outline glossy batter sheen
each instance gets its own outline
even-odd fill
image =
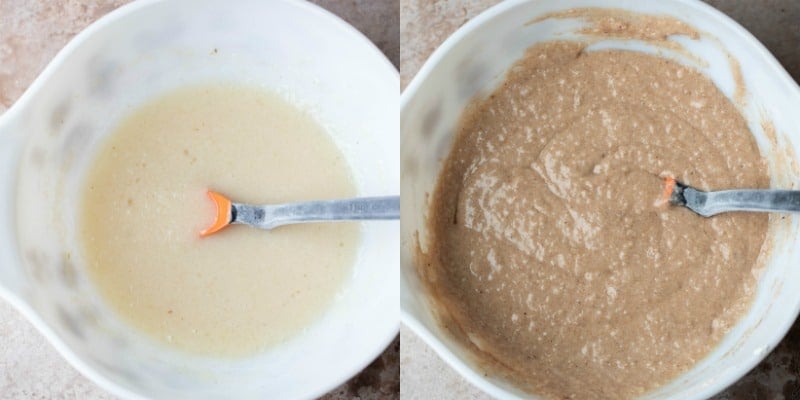
[[[491,369],[501,372],[527,390],[556,399],[624,399],[651,390],[690,368],[714,348],[750,304],[756,281],[755,272],[768,224],[768,215],[733,213],[705,219],[684,208],[659,208],[654,205],[664,185],[659,175],[671,175],[688,184],[704,189],[770,187],[765,165],[744,119],[711,81],[695,71],[662,58],[626,51],[584,52],[582,44],[554,42],[533,47],[510,71],[505,82],[489,97],[473,104],[463,117],[461,127],[432,198],[429,221],[432,240],[419,266],[447,315],[443,319],[451,331],[475,349]]]
[[[357,223],[310,224],[286,226],[267,232],[237,224],[202,240],[197,233],[212,222],[216,214],[213,203],[206,197],[207,187],[219,191],[235,201],[259,204],[355,196],[356,191],[349,167],[330,137],[313,119],[278,96],[252,88],[218,84],[184,88],[152,101],[126,119],[102,146],[86,178],[80,223],[81,240],[90,276],[105,299],[120,316],[146,333],[181,350],[212,356],[238,356],[250,354],[290,338],[319,318],[342,286],[353,265],[360,234]]]

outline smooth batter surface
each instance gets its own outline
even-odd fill
[[[184,88],[153,101],[129,116],[107,140],[94,161],[87,178],[80,222],[81,238],[90,276],[108,303],[127,321],[154,337],[186,351],[215,356],[237,356],[253,353],[292,337],[318,318],[341,288],[355,258],[360,235],[357,223],[306,224],[282,227],[268,232],[242,226],[232,226],[208,238],[200,239],[197,232],[210,224],[216,214],[213,203],[206,197],[207,187],[219,191],[237,202],[274,203],[355,196],[356,190],[348,165],[328,134],[310,117],[276,95],[252,88],[223,85]]]
[[[429,253],[422,255],[418,268],[447,314],[442,318],[448,329],[479,353],[487,364],[531,392],[559,399],[625,399],[653,389],[689,369],[713,348],[750,305],[756,280],[755,272],[768,224],[768,215],[733,213],[705,219],[684,208],[660,208],[654,205],[664,185],[659,175],[669,175],[701,189],[770,187],[765,165],[744,119],[712,82],[699,73],[665,59],[634,52],[614,51],[584,52],[581,43],[554,42],[535,46],[509,72],[506,81],[490,96],[474,103],[465,115],[431,201]]]

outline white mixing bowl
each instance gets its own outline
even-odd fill
[[[285,95],[289,100],[306,109],[329,130],[353,169],[359,195],[387,195],[399,192],[398,72],[375,46],[344,21],[311,4],[299,1],[164,0],[136,2],[118,9],[86,29],[68,44],[10,110],[0,118],[0,295],[18,308],[76,368],[111,392],[128,398],[197,399],[263,398],[282,399],[313,398],[326,392],[364,368],[390,343],[399,329],[397,222],[364,224],[362,241],[354,271],[324,317],[288,343],[249,358],[227,360],[189,356],[147,339],[120,321],[102,301],[86,276],[78,249],[75,229],[80,184],[92,152],[123,116],[151,98],[173,88],[194,83],[224,81],[262,87]]]
[[[772,187],[798,188],[800,182],[795,155],[800,153],[800,89],[768,51],[741,26],[706,4],[688,0],[639,1],[585,0],[537,1],[510,0],[493,7],[467,23],[437,49],[401,96],[401,154],[402,186],[401,213],[401,319],[450,365],[472,383],[494,397],[506,399],[535,397],[492,375],[485,376],[470,353],[448,335],[438,324],[426,292],[412,264],[418,235],[424,247],[427,235],[425,221],[427,195],[432,192],[443,161],[449,151],[458,119],[466,104],[476,95],[487,94],[503,80],[505,71],[531,46],[542,41],[579,38],[572,31],[582,23],[577,20],[550,20],[535,24],[529,22],[547,13],[585,7],[617,8],[633,12],[671,16],[688,23],[701,31],[701,39],[694,41],[684,37],[672,38],[705,63],[699,63],[684,54],[656,49],[646,43],[606,39],[594,47],[657,52],[698,68],[713,80],[727,96],[733,98],[736,80],[726,53],[739,62],[747,91],[740,108],[769,163]],[[706,399],[736,381],[763,359],[780,341],[794,321],[800,309],[800,249],[798,242],[800,218],[793,216],[771,224],[769,235],[773,248],[758,286],[758,293],[750,311],[728,334],[717,349],[692,369],[664,387],[646,395],[641,399]],[[772,123],[776,133],[774,140],[766,133],[762,122]]]

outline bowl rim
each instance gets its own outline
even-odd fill
[[[445,341],[452,342],[450,338],[443,339],[429,329],[407,308],[402,300],[406,296],[423,298],[421,302],[423,309],[428,309],[426,294],[415,296],[411,294],[405,284],[401,284],[401,321],[443,360],[462,377],[479,389],[495,398],[512,399],[520,399],[520,397],[491,382],[481,373],[451,351]],[[440,62],[445,59],[453,48],[474,31],[498,17],[521,5],[529,3],[529,0],[506,0],[488,8],[462,25],[435,49],[403,91],[400,100],[400,117]],[[677,9],[691,8],[704,16],[734,31],[743,42],[743,46],[748,48],[769,65],[770,72],[776,72],[783,85],[793,90],[800,99],[800,86],[777,60],[755,36],[730,17],[710,5],[698,0],[661,0]],[[771,353],[771,349],[751,356],[746,363],[742,363],[736,368],[694,393],[692,398],[704,399],[717,394],[740,379],[756,366]],[[800,313],[800,301],[786,314],[794,317],[785,320],[773,336],[780,341],[788,332]],[[587,8],[626,9],[625,3],[612,6],[605,5],[585,6]],[[411,265],[414,261],[401,258],[401,270],[406,270],[405,265]],[[530,398],[537,399],[541,397],[530,393]],[[404,134],[401,127],[401,139]]]
[[[121,19],[146,8],[177,0],[138,0],[123,5],[105,14],[84,28],[64,45],[21,95],[0,117],[0,131],[11,129],[32,100],[66,60],[91,37],[103,29]],[[6,301],[34,326],[67,362],[82,375],[113,395],[128,399],[146,399],[147,397],[133,389],[124,386],[98,372],[73,351],[18,292],[0,283],[0,298]],[[337,15],[316,4],[306,1],[279,0],[282,4],[299,9],[305,13],[328,21],[333,29],[342,32],[355,44],[366,46],[374,57],[382,63],[383,74],[390,75],[399,83],[399,71],[379,48],[360,31]],[[306,394],[310,398],[316,398],[329,392],[362,371],[387,349],[399,333],[400,321],[396,322],[380,330],[373,329],[380,345],[368,351],[369,357],[353,363],[350,368],[337,368],[328,384],[320,385]],[[12,143],[9,145],[18,148],[25,142],[25,135],[11,135]],[[7,243],[7,247],[11,249],[12,257],[21,263],[16,242]],[[16,186],[15,181],[7,183],[12,187]]]

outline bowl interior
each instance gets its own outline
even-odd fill
[[[745,117],[762,153],[768,160],[772,187],[796,190],[800,181],[795,154],[800,154],[800,115],[792,112],[793,104],[800,104],[800,90],[770,54],[747,32],[725,16],[702,3],[677,0],[654,2],[626,2],[595,0],[567,0],[559,2],[533,2],[513,1],[502,3],[469,22],[439,48],[403,94],[401,104],[402,219],[401,224],[401,307],[404,321],[435,349],[448,363],[475,384],[492,395],[502,397],[530,397],[501,380],[483,375],[472,356],[440,328],[413,264],[418,235],[423,251],[426,243],[425,219],[428,194],[432,192],[443,161],[448,154],[459,117],[466,104],[475,96],[488,94],[503,80],[505,71],[531,46],[542,41],[581,39],[573,30],[585,23],[579,20],[548,20],[535,24],[528,23],[545,13],[583,7],[624,7],[627,11],[670,16],[688,23],[702,32],[699,40],[678,36],[669,39],[682,44],[689,54],[669,50],[639,41],[607,39],[592,44],[589,49],[613,48],[656,53],[693,67],[710,77],[726,96],[733,99],[736,86],[735,65],[729,61],[728,55],[738,62],[746,91],[743,102],[735,103]],[[771,218],[768,241],[773,248],[759,282],[757,296],[751,310],[708,357],[670,384],[642,398],[649,399],[675,399],[707,398],[742,376],[776,346],[797,316],[800,299],[798,287],[800,252],[796,245],[800,226],[800,217]]]
[[[318,396],[348,378],[377,356],[396,334],[398,323],[398,230],[395,222],[363,224],[363,238],[353,273],[324,317],[290,342],[251,358],[228,360],[196,357],[176,352],[134,332],[108,310],[85,275],[75,233],[77,209],[83,175],[98,144],[120,119],[154,96],[179,86],[205,82],[230,82],[262,87],[280,94],[312,114],[331,134],[353,170],[360,195],[386,195],[399,193],[399,130],[397,120],[399,81],[397,71],[372,44],[343,21],[305,2],[244,0],[233,7],[221,0],[140,1],[116,11],[85,31],[63,51],[14,108],[15,127],[25,131],[26,141],[19,168],[16,204],[18,247],[24,279],[14,290],[33,315],[29,316],[67,357],[85,373],[117,393],[155,398],[222,398],[241,397],[294,398]]]

